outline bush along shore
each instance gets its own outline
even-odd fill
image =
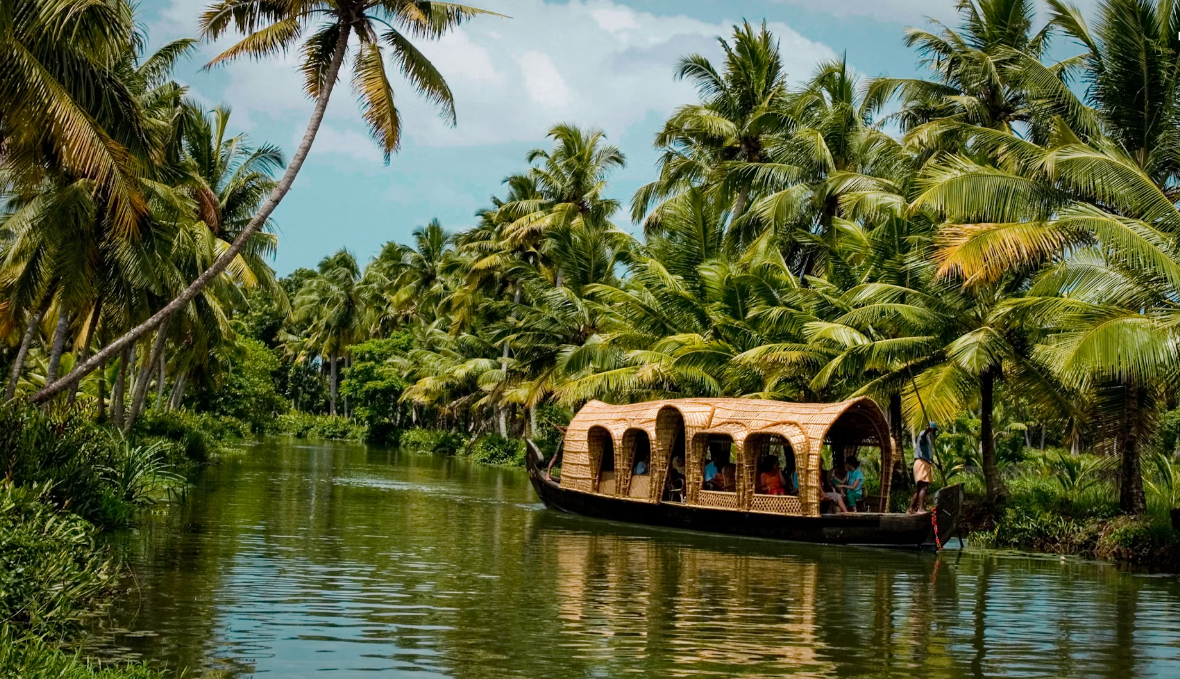
[[[131,526],[140,510],[184,497],[186,474],[196,466],[214,461],[225,451],[224,441],[249,435],[249,427],[231,418],[178,412],[144,415],[127,434],[74,412],[50,412],[12,400],[0,407],[0,466],[5,474],[0,486],[0,676],[27,679],[67,677],[144,678],[164,676],[145,665],[100,666],[69,650],[89,618],[101,613],[119,595],[122,569],[109,548],[98,539],[101,531]]]

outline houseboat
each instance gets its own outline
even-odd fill
[[[888,512],[891,473],[882,473],[876,496],[868,496],[856,512],[833,513],[822,491],[821,466],[825,453],[836,466],[851,456],[863,461],[877,456],[880,470],[892,470],[894,453],[886,418],[875,401],[865,398],[830,404],[797,403],[729,398],[694,398],[621,405],[592,401],[579,410],[565,433],[559,479],[552,478],[537,448],[530,444],[527,467],[536,492],[547,507],[583,516],[643,524],[776,539],[825,543],[894,546],[942,545],[955,531],[962,502],[962,486],[945,487],[936,496],[934,510],[912,514]],[[788,480],[786,490],[770,494],[759,484],[758,473],[775,464]],[[706,470],[726,472],[706,479]]]

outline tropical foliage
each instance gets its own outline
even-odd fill
[[[300,46],[305,87],[317,103],[307,134],[280,178],[284,154],[231,133],[229,109],[201,110],[170,77],[170,65],[192,45],[182,40],[148,56],[133,37],[126,9],[89,10],[78,44],[15,32],[0,50],[35,44],[49,72],[74,59],[119,88],[0,92],[5,141],[1,330],[8,342],[8,395],[43,400],[71,386],[67,400],[129,430],[146,410],[155,416],[187,406],[246,420],[259,432],[288,408],[362,424],[374,440],[395,441],[402,430],[448,431],[468,441],[551,436],[544,413],[569,412],[592,398],[619,401],[697,395],[809,400],[872,396],[887,410],[898,443],[929,419],[949,427],[943,478],[978,473],[991,501],[1007,497],[1013,459],[1025,448],[1060,446],[1070,452],[1052,469],[1075,489],[1087,470],[1068,459],[1086,450],[1118,458],[1119,505],[1136,514],[1148,506],[1139,459],[1176,441],[1170,417],[1180,359],[1177,325],[1180,160],[1177,100],[1180,21],[1167,2],[1104,0],[1090,16],[1059,0],[963,0],[958,25],[908,31],[924,77],[864,79],[841,57],[806,74],[786,74],[776,39],[764,25],[743,23],[719,41],[721,61],[687,54],[673,74],[696,87],[698,100],[675,110],[656,134],[657,175],[624,205],[611,194],[610,180],[627,159],[599,130],[558,123],[464,231],[433,222],[417,228],[410,244],[389,243],[365,266],[345,249],[278,281],[264,259],[277,245],[268,220],[310,147],[339,69],[348,64],[372,136],[386,154],[396,151],[402,130],[386,68],[391,63],[453,122],[451,90],[410,40],[434,39],[481,11],[453,4],[409,1],[358,5],[222,3],[202,15],[203,37],[245,34],[212,65]],[[280,420],[303,433],[350,429],[295,413]],[[110,116],[113,97],[134,116]],[[1163,488],[1165,472],[1155,469],[1149,488]]]

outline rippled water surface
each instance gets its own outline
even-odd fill
[[[94,635],[97,652],[147,658],[201,676],[338,676],[434,677],[923,676],[1180,677],[1180,579],[1123,572],[1113,566],[1017,556],[956,553],[935,554],[781,543],[642,528],[581,519],[541,509],[523,471],[483,467],[458,460],[341,445],[306,445],[279,440],[251,448],[245,457],[205,471],[186,506],[157,515],[121,542],[134,569],[136,591]]]

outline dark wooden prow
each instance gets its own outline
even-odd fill
[[[964,500],[964,492],[962,484],[954,484],[941,489],[936,493],[934,512],[938,528],[938,540],[944,548],[953,537],[959,536],[960,521]]]
[[[526,467],[530,476],[543,475],[544,471],[542,467],[544,459],[541,451],[537,445],[530,439],[526,439]]]

